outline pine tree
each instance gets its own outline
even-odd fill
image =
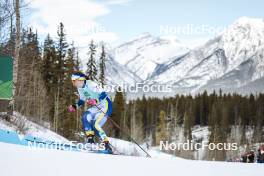
[[[54,120],[53,124],[55,132],[58,132],[59,126],[59,117],[64,115],[65,111],[65,104],[62,103],[66,102],[63,100],[63,87],[66,80],[65,73],[66,68],[65,63],[65,58],[68,46],[67,42],[66,41],[66,36],[63,23],[60,23],[57,31],[58,39],[57,45],[56,48],[57,49],[56,66],[55,70],[56,72],[57,82],[56,89],[58,89],[54,91],[54,98],[55,96],[54,105]]]
[[[56,49],[58,54],[56,63],[57,67],[56,72],[57,70],[58,82],[58,86],[61,87],[63,83],[64,74],[65,66],[65,57],[67,52],[68,44],[67,44],[65,31],[63,23],[60,23],[57,31],[58,39]]]
[[[89,46],[89,57],[87,65],[87,69],[86,73],[88,77],[88,79],[92,80],[96,80],[97,82],[97,70],[95,57],[96,53],[96,47],[93,41],[94,40],[92,40]]]
[[[17,92],[17,96],[18,98],[16,102],[17,111],[24,115],[31,117],[36,117],[32,120],[39,121],[40,124],[43,120],[47,120],[47,117],[49,117],[49,105],[50,105],[48,101],[46,88],[44,85],[43,77],[41,73],[41,69],[43,63],[41,59],[40,48],[39,48],[37,32],[35,34],[30,27],[27,31],[23,29],[22,42],[23,40],[20,50],[20,56],[18,68],[19,75],[18,73]]]
[[[201,105],[200,109],[201,107],[200,111],[201,115],[200,113],[200,120],[201,120],[200,124],[203,125],[207,125],[208,115],[209,112],[208,111],[209,105],[208,100],[208,96],[206,91],[205,90],[202,96],[201,101],[200,107]]]
[[[230,106],[229,104],[231,103],[225,102],[223,106],[222,107],[221,111],[222,111],[221,113],[222,115],[220,123],[221,128],[223,132],[222,135],[223,133],[223,140],[225,140],[227,136],[228,133],[230,133],[230,115],[229,117],[230,113]]]
[[[112,114],[112,117],[115,122],[118,123],[120,127],[123,127],[122,123],[124,122],[124,113],[125,107],[124,109],[125,103],[125,99],[122,91],[121,88],[118,88],[118,90],[115,95],[115,97],[113,103],[113,110],[114,110]],[[115,137],[122,137],[122,134],[121,134],[119,129],[115,129],[114,133]],[[122,131],[126,129],[121,129]]]
[[[54,42],[50,36],[49,34],[48,34],[44,42],[43,61],[42,73],[45,84],[48,91],[50,93],[52,92],[57,84],[57,77],[55,69],[56,63],[56,51]]]
[[[65,61],[65,67],[66,65],[65,74],[65,78],[66,80],[64,84],[63,91],[63,101],[65,105],[74,103],[78,97],[74,95],[75,88],[73,86],[71,82],[71,75],[75,72],[75,68],[77,68],[80,66],[76,65],[76,47],[75,49],[74,43],[72,43],[70,48],[68,49],[67,54]],[[76,121],[75,117],[76,119],[75,114],[71,113],[66,113],[61,121],[62,124],[59,126],[61,126],[63,135],[68,138],[73,139],[74,139],[74,135],[78,129],[76,129],[76,127],[78,118],[78,116]]]
[[[188,103],[186,105],[186,110],[184,114],[184,134],[186,138],[187,139],[192,140],[192,130],[191,130],[192,128],[195,124],[194,107],[193,108],[192,98],[189,98]]]
[[[65,60],[65,78],[66,80],[64,84],[63,90],[64,94],[64,98],[65,98],[67,102],[73,103],[74,102],[73,93],[75,89],[74,88],[71,82],[71,75],[75,72],[75,68],[79,66],[76,65],[75,57],[76,57],[75,49],[76,51],[74,44],[72,43],[70,48],[69,48],[67,52],[67,56]]]
[[[15,28],[11,28],[10,37],[6,43],[1,43],[1,48],[0,53],[1,55],[14,56],[15,48],[16,31],[16,29]],[[25,38],[27,32],[25,31],[22,31],[22,35],[23,33],[24,32],[24,36],[25,37],[21,36],[21,42],[23,42],[23,38]]]
[[[74,70],[75,72],[79,72],[80,71],[81,63],[79,56],[79,53],[76,49],[76,57],[74,66]]]
[[[64,27],[63,23],[60,23],[57,31],[58,38],[57,47],[58,54],[59,58],[63,58],[61,59],[65,58],[67,52],[68,44],[66,41],[66,36]]]
[[[137,141],[141,142],[144,139],[143,134],[143,130],[141,130],[145,127],[143,127],[142,118],[142,114],[137,110],[137,106],[135,102],[135,101],[131,102],[130,102],[128,106],[129,106],[131,114],[130,112],[130,129],[131,137]]]
[[[160,141],[165,141],[167,140],[166,131],[166,116],[165,111],[161,110],[159,114],[158,123],[157,129],[156,132],[156,143],[157,141],[156,145],[159,145]]]
[[[69,80],[70,80],[70,78],[72,74],[73,73],[74,73],[76,67],[79,67],[76,64],[75,58],[76,56],[76,49],[74,45],[74,43],[72,43],[70,48],[67,51],[67,56],[65,60],[65,71],[66,79]],[[67,83],[69,82],[68,80]]]
[[[103,86],[103,89],[106,84],[105,72],[106,66],[106,62],[105,64],[106,60],[106,55],[104,45],[102,45],[102,50],[100,58],[100,65],[99,63],[100,71],[99,80],[101,84],[102,88]]]

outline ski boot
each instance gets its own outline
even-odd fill
[[[111,146],[111,144],[110,144],[108,139],[107,139],[103,141],[105,149],[106,152],[107,150],[107,153],[112,154],[113,154],[113,150]]]
[[[87,139],[87,143],[90,144],[94,144],[95,143],[94,136],[94,132],[93,131],[91,132],[92,131],[87,131],[86,133]]]

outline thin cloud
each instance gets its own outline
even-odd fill
[[[77,46],[87,46],[91,39],[94,39],[95,41],[99,41],[103,40],[107,42],[111,42],[117,40],[117,34],[107,31],[106,27],[96,21],[97,18],[106,15],[110,13],[110,9],[104,4],[98,3],[94,1],[88,0],[50,0],[36,0],[32,1],[30,5],[33,10],[33,12],[29,20],[31,26],[37,29],[39,34],[45,36],[49,33],[53,37],[57,37],[57,29],[60,22],[64,24],[67,36],[67,39],[69,42],[74,41]]]
[[[130,0],[108,0],[107,3],[107,4],[114,5],[130,5],[128,4],[132,1]]]

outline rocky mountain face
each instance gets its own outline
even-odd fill
[[[125,80],[131,83],[142,81],[161,84],[170,84],[173,88],[172,94],[179,93],[196,93],[205,90],[210,91],[222,89],[224,91],[237,91],[243,93],[263,91],[264,75],[264,23],[263,19],[257,19],[242,17],[229,26],[222,34],[209,41],[204,45],[191,50],[176,39],[158,37],[154,37],[147,33],[140,36],[113,49],[109,50],[110,64],[109,78],[114,76],[113,82]]]

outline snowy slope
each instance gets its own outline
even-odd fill
[[[15,131],[21,134],[25,135],[29,135],[40,138],[44,140],[48,140],[60,142],[67,142],[69,141],[65,138],[52,131],[33,122],[29,120],[28,119],[17,112],[14,112],[14,117],[13,115],[10,119],[10,122],[4,119],[2,113],[0,116],[0,129],[10,131]],[[21,131],[21,126],[23,126],[23,131]]]
[[[240,87],[237,91],[239,92],[243,92],[242,93],[247,91],[256,92],[262,92],[264,89],[264,77],[261,78],[256,80],[249,83],[244,86]]]
[[[243,17],[238,20],[226,31],[222,37],[222,46],[228,59],[228,67],[225,75],[221,76],[217,79],[208,83],[204,88],[208,89],[221,86],[225,89],[230,89],[230,90],[245,86],[256,80],[264,77],[264,61],[263,57],[264,49],[264,23],[263,19],[254,19]],[[232,83],[230,86],[230,81]]]
[[[31,121],[27,119],[27,118],[16,112],[14,114],[8,122],[5,118],[3,118],[5,113],[1,113],[0,116],[0,130],[10,131],[11,132],[15,132],[19,134],[19,138],[23,138],[25,136],[29,136],[36,137],[42,139],[42,141],[50,141],[62,143],[69,143],[70,141],[54,132]],[[113,138],[110,138],[110,141],[117,153],[130,156],[130,155],[135,156],[143,156],[145,157],[146,155],[138,146],[131,142]],[[150,153],[152,157],[157,158],[169,158],[174,157],[174,156],[167,154],[166,154],[155,149],[151,149],[151,147],[148,151],[145,146],[141,146]],[[23,123],[23,131],[21,131],[21,123]],[[0,138],[0,143],[3,139]]]
[[[174,57],[173,61],[168,63],[163,64],[155,70],[151,78],[155,82],[160,82],[174,85],[177,90],[184,90],[194,92],[210,88],[215,89],[224,88],[233,82],[232,88],[236,88],[244,86],[248,83],[261,78],[264,76],[264,61],[263,57],[264,49],[264,21],[261,19],[254,19],[243,17],[238,20],[219,36],[214,39],[209,41],[205,45],[191,51],[187,54],[181,57]]]
[[[102,45],[104,45],[106,56],[106,71],[105,69],[106,83],[109,85],[122,85],[124,84],[133,85],[137,82],[141,82],[141,78],[140,78],[136,75],[133,72],[123,65],[119,63],[112,57],[111,50],[112,50],[111,46],[107,43],[99,42],[100,43],[95,43],[96,49],[96,51],[95,56],[98,68],[99,68],[100,59],[99,61],[102,51]],[[88,55],[86,58],[82,60],[82,65],[84,66],[80,69],[84,72],[86,72],[87,68]],[[99,69],[98,71],[98,76],[99,74]]]
[[[5,176],[29,176],[33,175],[44,176],[57,176],[61,175],[65,176],[82,175],[103,175],[116,176],[123,175],[130,176],[153,175],[151,176],[160,175],[175,175],[194,176],[192,175],[201,176],[250,176],[263,176],[263,166],[260,164],[249,164],[235,163],[217,162],[195,161],[179,159],[177,158],[155,159],[140,157],[117,156],[100,154],[93,154],[77,152],[54,150],[34,149],[30,149],[26,147],[12,144],[0,143],[0,163],[1,167],[0,171],[0,175]]]
[[[10,122],[4,119],[2,115],[0,115],[0,129],[10,131],[15,131],[24,135],[29,135],[40,138],[44,140],[47,140],[61,142],[67,142],[69,141],[65,138],[50,130],[35,123],[31,121],[27,120],[27,118],[23,116],[16,112],[15,111],[14,116],[11,117]],[[19,131],[21,130],[21,125],[23,125],[23,131]]]
[[[250,175],[255,176],[259,176],[263,174],[263,166],[260,164],[248,164],[238,163],[216,162],[186,160],[167,154],[165,154],[157,150],[153,149],[148,150],[148,152],[153,158],[98,154],[83,152],[49,149],[31,148],[22,145],[12,144],[0,142],[0,175],[7,176],[31,176],[36,175],[40,176],[44,175],[55,176],[62,175],[66,176],[79,175],[112,175],[116,176],[121,175],[133,176],[148,175],[177,175],[194,176],[192,175],[201,176],[211,175],[218,176],[232,176],[237,175],[242,176],[246,176]],[[132,154],[136,154],[139,156],[145,156],[143,152],[138,147],[131,143],[126,141],[110,138],[111,142],[120,153],[124,153],[128,155]],[[31,128],[31,134],[36,135],[42,134],[50,139],[55,138],[59,139],[61,137],[54,133],[27,120],[27,127]],[[193,134],[196,138],[206,138],[208,133],[207,128],[197,128]],[[8,129],[16,129],[16,127],[7,123],[3,124],[3,118],[0,124]]]
[[[171,57],[181,55],[185,53],[189,50],[186,46],[180,43],[177,39],[170,37],[155,37],[147,33],[145,33],[132,40],[121,45],[116,48],[111,52],[114,59],[121,64],[125,66],[139,77],[145,81],[152,73],[155,70],[156,66],[165,62],[169,62]]]
[[[114,60],[109,54],[108,57],[106,64],[106,80],[109,85],[122,85],[124,84],[133,85],[137,82],[141,82],[142,81],[141,78],[140,78],[128,69]]]

